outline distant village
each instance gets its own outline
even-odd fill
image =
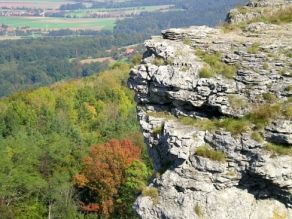
[[[27,26],[28,27],[20,27],[14,28],[14,27],[3,24],[0,24],[0,36],[31,36],[33,34],[39,34],[43,31],[40,29],[31,29],[31,28]]]
[[[2,24],[0,27],[0,35],[10,35],[15,33],[15,29],[13,27],[6,25]]]
[[[14,16],[43,16],[45,15],[45,11],[40,9],[13,9],[7,8],[4,8],[0,9],[0,16],[7,16],[5,17]]]
[[[72,15],[67,13],[69,11],[57,9],[43,10],[45,9],[24,8],[0,8],[0,16],[9,17],[21,17],[19,16],[28,17],[59,17],[72,18],[76,18],[76,15]],[[132,17],[138,13],[134,12],[133,12],[117,10],[118,11],[112,10],[114,11],[93,11],[85,15],[83,15],[83,18],[121,18]]]

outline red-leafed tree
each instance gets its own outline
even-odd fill
[[[113,210],[114,204],[114,200],[118,193],[119,188],[125,179],[125,172],[132,162],[139,159],[141,152],[140,148],[134,146],[132,142],[128,140],[112,140],[107,143],[93,146],[88,156],[84,159],[82,171],[74,177],[77,186],[80,190],[81,198],[81,210],[90,213],[98,213],[106,216],[110,215]]]

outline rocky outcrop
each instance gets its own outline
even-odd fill
[[[275,8],[287,7],[287,5],[292,4],[292,0],[250,0],[248,4],[245,6],[235,8],[230,11],[227,16],[226,21],[229,23],[233,24],[237,24],[245,22],[248,22],[264,14],[265,12],[275,10]]]
[[[146,50],[141,64],[132,69],[128,84],[136,93],[138,117],[157,175],[148,187],[157,190],[158,197],[140,195],[135,204],[135,209],[142,218],[169,218],[173,219],[198,218],[234,218],[238,219],[279,218],[292,218],[292,160],[291,83],[292,61],[291,57],[292,41],[291,24],[276,25],[261,23],[252,23],[244,31],[226,33],[220,29],[206,27],[206,26],[164,30],[161,37],[155,37],[145,42]],[[211,77],[203,74],[206,69],[213,72]],[[254,7],[260,6],[254,2],[249,3]]]
[[[285,5],[290,2],[292,2],[291,0],[271,0],[273,1],[265,0],[252,0],[246,5],[249,7],[268,7],[281,6]]]
[[[282,144],[292,145],[292,121],[290,120],[276,120],[278,121],[273,121],[271,125],[270,126],[266,128],[266,135],[265,137],[270,141],[275,143]]]

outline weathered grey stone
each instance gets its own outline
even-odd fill
[[[226,18],[226,22],[234,24],[237,24],[247,22],[252,20],[262,15],[263,11],[268,9],[272,10],[292,3],[292,1],[290,0],[250,0],[247,5],[247,6],[242,7],[233,9],[229,12]]]
[[[227,166],[227,164],[226,163],[222,163],[210,160],[210,159],[205,158],[198,156],[192,156],[190,159],[191,163],[192,161],[192,166],[201,171],[207,172],[211,172],[213,173],[217,172],[220,173],[224,172]]]
[[[272,124],[266,128],[265,137],[270,141],[280,144],[288,144],[292,145],[292,121],[290,120],[277,120],[272,122]]]
[[[259,130],[261,137],[254,136],[255,126],[249,124],[241,133],[237,130],[229,133],[230,127],[242,128],[232,123],[234,118],[240,118],[254,112],[258,105],[264,104],[268,107],[275,102],[288,104],[287,100],[291,95],[292,73],[291,59],[288,54],[292,47],[292,24],[273,25],[261,23],[252,23],[242,32],[223,33],[221,30],[204,26],[166,30],[162,32],[162,37],[155,37],[145,42],[146,50],[141,64],[133,68],[130,74],[129,87],[135,91],[137,104],[138,118],[157,175],[149,187],[155,187],[159,194],[158,198],[139,196],[133,207],[141,218],[152,219],[158,218],[177,219],[208,218],[229,219],[292,218],[292,158],[289,154],[281,156],[266,150],[266,143],[284,144],[291,148],[292,136],[292,124],[289,116],[282,114],[268,124],[265,130]],[[220,53],[222,62],[228,65],[236,65],[238,68],[234,76],[226,78],[220,73],[211,78],[200,78],[200,70],[208,64],[195,55],[198,49],[208,54]],[[285,0],[258,0],[249,2],[249,6],[242,9],[236,9],[230,13],[230,22],[236,23],[252,19],[257,16],[261,15],[262,11],[284,6]],[[225,156],[225,161],[219,162],[204,156],[195,155],[197,148],[206,144],[213,151],[222,151]],[[231,120],[225,120],[227,128],[216,128],[213,121],[227,118]],[[182,119],[176,116],[192,117]]]
[[[273,1],[267,0],[250,0],[248,4],[247,5],[247,6],[252,7],[263,7],[276,6],[280,6],[288,3],[292,1],[290,0],[271,0]]]

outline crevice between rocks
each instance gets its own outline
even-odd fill
[[[287,207],[292,207],[292,198],[291,194],[270,181],[252,173],[243,173],[242,176],[241,180],[239,182],[238,188],[245,190],[246,190],[251,194],[258,200],[265,199],[269,199],[271,198],[277,200],[282,203]]]

